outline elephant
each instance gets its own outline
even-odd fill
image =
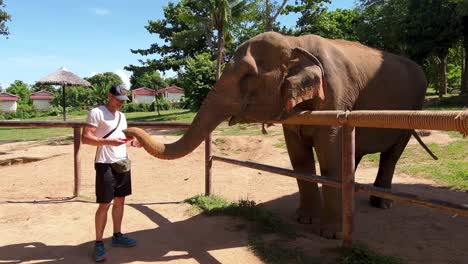
[[[324,38],[317,35],[289,36],[274,32],[266,32],[253,37],[240,45],[218,80],[203,102],[191,125],[183,136],[173,143],[163,144],[152,138],[141,129],[133,127],[124,131],[128,137],[136,137],[150,154],[161,159],[177,159],[191,152],[222,122],[229,118],[229,124],[244,123],[265,123],[283,120],[292,114],[302,111],[337,110],[345,111],[362,110],[418,110],[422,108],[427,86],[426,78],[420,66],[407,58],[365,46],[357,42]],[[283,125],[284,136],[289,157],[294,171],[303,173],[316,174],[315,159],[319,161],[321,175],[339,179],[341,159],[340,127],[333,127],[309,125]],[[364,155],[371,153],[380,153],[379,169],[373,185],[384,188],[390,188],[396,164],[414,131],[401,129],[363,128],[355,128],[355,165],[357,166]],[[297,212],[297,220],[302,223],[313,223],[319,225],[320,235],[327,238],[337,239],[342,237],[341,190],[325,186],[320,190],[317,184],[298,180],[299,202]],[[382,208],[390,207],[391,201],[371,196],[370,201],[371,205]],[[313,148],[317,154],[314,158]]]

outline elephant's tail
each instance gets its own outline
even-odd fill
[[[415,130],[412,130],[412,134],[419,143],[428,153],[434,160],[438,160],[438,157],[436,156],[435,155],[427,146],[422,140],[418,134]]]

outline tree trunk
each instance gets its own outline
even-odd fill
[[[442,98],[444,94],[445,96],[447,93],[447,81],[446,77],[447,59],[447,53],[443,53],[445,54],[440,54],[437,56],[438,82],[438,90],[439,98]]]
[[[225,45],[224,33],[222,29],[218,29],[218,51],[217,55],[216,74],[216,81],[219,80],[219,79],[221,75],[221,67],[223,60],[224,47]]]
[[[461,89],[460,94],[464,94],[468,92],[468,41],[468,16],[464,16],[462,19],[463,23],[463,54],[464,60],[462,74]]]
[[[265,32],[272,31],[272,17],[270,16],[271,14],[271,8],[269,0],[265,0]]]
[[[62,85],[62,99],[63,115],[63,121],[66,121],[66,85]]]
[[[460,94],[464,94],[468,92],[468,71],[467,67],[468,63],[468,47],[464,47],[463,50],[463,63],[462,68],[461,85],[461,89]],[[464,41],[464,45],[467,45],[468,43],[468,38],[467,41]]]

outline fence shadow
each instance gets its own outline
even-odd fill
[[[465,263],[468,258],[468,252],[466,242],[466,234],[468,234],[468,219],[454,214],[397,202],[394,202],[392,209],[382,209],[371,207],[368,201],[368,194],[356,193],[356,211],[353,237],[355,241],[363,242],[375,249],[380,253],[398,256],[411,263]],[[273,200],[258,204],[280,216],[287,222],[313,238],[320,239],[317,227],[297,223],[294,218],[294,211],[298,205],[299,197],[298,192]],[[422,197],[447,201],[453,203],[468,204],[468,192],[456,191],[443,187],[439,187],[422,184],[393,184],[392,190],[414,194]]]
[[[178,222],[172,222],[150,208],[148,204],[129,204],[129,206],[139,211],[155,224],[156,228],[126,233],[139,242],[135,248],[111,248],[109,239],[104,239],[109,256],[107,263],[128,263],[136,261],[146,262],[169,261],[187,259],[194,259],[199,263],[222,263],[208,252],[215,250],[241,247],[246,246],[246,239],[239,235],[238,230],[232,231],[225,229],[226,225],[231,225],[235,219],[224,217],[207,217],[201,214]],[[45,263],[95,263],[92,259],[92,252],[94,241],[91,241],[77,245],[48,245],[42,242],[30,241],[32,242],[0,246],[0,263],[20,263],[24,262]],[[49,202],[52,204],[57,202]]]

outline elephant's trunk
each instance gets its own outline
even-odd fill
[[[184,156],[188,154],[201,144],[202,141],[224,120],[232,114],[225,110],[229,109],[221,102],[225,101],[216,97],[220,96],[213,89],[204,101],[193,122],[186,132],[179,140],[169,144],[164,144],[159,142],[154,139],[142,129],[133,127],[123,130],[127,137],[135,137],[142,145],[147,152],[156,157],[162,159],[176,159]]]

